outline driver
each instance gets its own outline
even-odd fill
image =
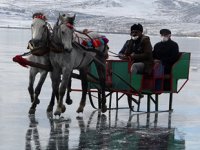
[[[128,59],[129,56],[133,62],[133,63],[131,67],[131,71],[132,73],[136,73],[143,74],[141,73],[149,74],[151,73],[153,64],[152,50],[152,46],[149,37],[144,35],[143,32],[143,26],[140,24],[135,24],[131,26],[131,30],[130,35],[131,35],[131,39],[126,41],[126,42],[119,53],[120,60],[121,59]]]

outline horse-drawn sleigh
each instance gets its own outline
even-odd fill
[[[171,73],[168,77],[170,80],[171,89],[167,90],[163,90],[163,82],[167,76],[163,75],[162,68],[154,69],[152,75],[131,74],[130,70],[130,62],[122,60],[105,60],[108,50],[107,43],[107,39],[103,36],[97,38],[90,37],[88,34],[82,33],[91,40],[89,46],[84,44],[79,41],[74,41],[74,32],[81,33],[74,28],[73,23],[75,16],[71,17],[63,15],[59,16],[58,20],[53,29],[49,29],[49,25],[46,21],[46,18],[40,13],[33,14],[32,33],[32,38],[29,43],[30,52],[14,57],[13,60],[24,66],[31,65],[29,81],[29,87],[28,89],[30,94],[32,105],[29,111],[30,114],[34,114],[36,109],[37,104],[39,104],[39,96],[42,86],[49,70],[52,83],[52,96],[47,111],[50,112],[53,110],[55,96],[57,98],[58,102],[57,108],[54,114],[59,115],[65,111],[65,105],[63,104],[63,100],[66,89],[68,89],[66,103],[71,104],[70,94],[69,96],[70,78],[72,76],[78,77],[82,82],[82,89],[71,89],[74,90],[82,91],[82,96],[79,108],[78,108],[77,112],[83,112],[87,92],[91,103],[94,108],[100,108],[104,112],[107,110],[106,97],[110,98],[109,108],[111,108],[111,102],[113,93],[116,93],[116,109],[119,109],[118,102],[125,94],[127,96],[129,108],[133,111],[132,101],[138,106],[137,111],[140,111],[140,106],[141,98],[147,95],[147,111],[150,112],[150,103],[151,99],[155,103],[156,109],[154,110],[158,111],[158,95],[164,93],[170,93],[169,111],[172,107],[172,94],[180,91],[180,90],[188,80],[189,71],[190,53],[181,53],[178,61],[174,65]],[[34,90],[33,86],[36,74],[40,72],[42,74],[38,84]],[[93,98],[94,93],[97,93],[98,107],[94,107]],[[178,89],[178,79],[185,79],[185,82],[182,84],[180,89]],[[80,71],[80,75],[73,75],[73,69],[77,69]],[[26,55],[31,54],[29,60],[22,59],[22,56]],[[88,80],[88,77],[94,81]],[[154,99],[152,95],[156,95]],[[137,98],[132,97],[137,95]],[[96,41],[93,39],[99,39]],[[155,65],[155,67],[161,65]]]
[[[111,59],[106,61],[106,92],[107,92],[106,96],[109,97],[109,108],[112,109],[111,103],[113,94],[115,94],[116,102],[116,109],[119,109],[121,107],[118,105],[118,101],[123,98],[121,97],[127,96],[128,105],[131,111],[140,111],[140,107],[141,99],[146,95],[147,103],[147,112],[151,112],[151,100],[155,105],[155,111],[159,111],[158,107],[159,97],[162,94],[169,94],[169,106],[168,110],[172,110],[172,102],[174,93],[179,93],[189,79],[190,54],[191,53],[185,52],[181,52],[179,58],[176,62],[172,67],[171,74],[164,75],[163,65],[159,64],[154,64],[153,70],[151,75],[141,74],[132,74],[130,71],[131,62],[127,60]],[[95,108],[101,107],[99,102],[97,107],[95,106],[93,101],[96,99],[100,100],[100,94],[94,94],[99,92],[97,91],[100,87],[97,80],[94,82],[90,82],[88,92],[90,101],[92,106]],[[95,66],[93,64],[91,67],[90,74],[96,79],[98,79],[98,75],[97,75]],[[169,83],[167,83],[171,86],[167,89],[164,88],[166,83],[166,78]],[[136,104],[137,108],[136,110],[132,109],[135,107],[131,104]],[[74,89],[75,91],[78,89]]]

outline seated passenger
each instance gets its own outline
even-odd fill
[[[152,52],[152,44],[151,46],[150,38],[147,36],[143,35],[143,26],[140,24],[135,24],[131,26],[131,31],[130,36],[131,34],[131,39],[126,41],[126,42],[123,47],[119,53],[120,60],[121,59],[128,59],[129,56],[133,62],[133,63],[131,67],[131,72],[133,73],[137,73],[142,74],[140,73],[150,74],[152,70],[153,61]]]
[[[170,74],[171,72],[172,65],[178,60],[179,56],[179,48],[177,43],[172,40],[171,39],[171,31],[168,29],[162,29],[161,28],[160,33],[162,40],[161,42],[156,43],[154,47],[153,54],[154,61],[160,61],[164,67],[164,74]],[[171,89],[171,85],[170,83],[171,79],[167,78],[165,79],[164,80],[164,90],[168,90],[167,91]]]
[[[161,34],[162,41],[159,42],[155,44],[153,52],[153,56],[154,60],[159,61],[163,64],[164,68],[164,72],[165,74],[169,74],[171,73],[171,69],[172,65],[176,62],[179,56],[179,48],[177,43],[172,40],[171,39],[171,31],[168,29],[161,29],[160,32],[160,36]]]

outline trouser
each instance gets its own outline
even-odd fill
[[[131,72],[134,73],[143,73],[144,69],[144,63],[140,62],[136,63],[133,63],[131,67]]]

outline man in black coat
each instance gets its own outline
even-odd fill
[[[171,39],[171,31],[168,29],[161,29],[160,32],[160,36],[161,34],[162,41],[155,44],[153,52],[153,56],[154,60],[160,60],[164,67],[164,70],[165,74],[169,74],[171,73],[171,69],[172,65],[176,62],[179,56],[179,48],[177,43],[172,40]]]
[[[170,74],[171,72],[172,65],[178,60],[179,56],[179,48],[177,43],[172,40],[171,39],[171,31],[168,29],[161,29],[160,32],[160,36],[161,34],[162,41],[157,43],[154,47],[153,54],[154,61],[159,61],[163,64],[164,68],[164,74]],[[171,89],[170,79],[165,79],[164,82],[164,90],[168,90],[167,91]]]

